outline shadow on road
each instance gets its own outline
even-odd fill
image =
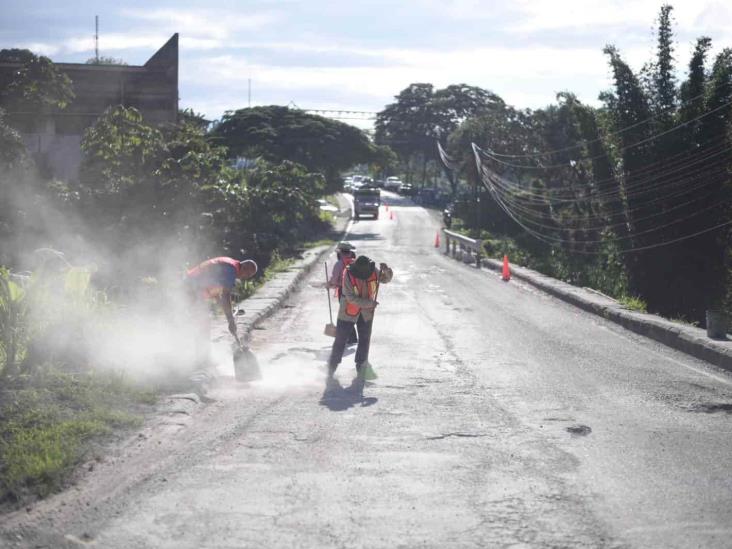
[[[343,387],[338,379],[334,378],[327,381],[323,394],[319,402],[320,405],[325,406],[330,410],[336,412],[344,411],[356,406],[366,407],[374,405],[379,400],[375,397],[363,397],[364,382],[356,377],[348,388]]]

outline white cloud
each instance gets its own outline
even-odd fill
[[[103,52],[120,52],[133,49],[148,49],[154,52],[162,46],[171,36],[163,33],[155,34],[144,34],[129,32],[131,33],[106,33],[100,35],[99,46]],[[85,36],[69,38],[60,44],[60,51],[66,53],[72,53],[89,52],[93,51],[95,46],[93,37]]]
[[[254,13],[243,10],[228,14],[224,11],[172,9],[154,9],[152,10],[123,10],[122,15],[131,19],[152,23],[159,28],[169,29],[173,32],[179,32],[183,36],[188,36],[198,39],[202,38],[222,41],[235,36],[241,32],[250,32],[270,26],[280,18],[275,12]]]
[[[598,90],[607,86],[607,64],[602,52],[588,49],[562,50],[551,48],[510,49],[506,48],[485,48],[442,52],[396,49],[374,50],[372,54],[383,59],[382,66],[352,67],[318,67],[298,66],[280,67],[251,63],[240,57],[225,55],[190,61],[181,73],[184,85],[201,85],[216,81],[216,88],[227,90],[234,101],[230,108],[242,107],[241,98],[246,96],[249,77],[253,80],[258,105],[276,102],[262,95],[262,90],[273,96],[288,97],[304,108],[333,108],[379,110],[401,90],[413,82],[430,82],[439,87],[462,82],[491,89],[519,107],[540,107],[553,102],[556,92],[572,87],[572,82],[582,81],[592,83],[592,91],[589,97],[580,98],[594,103]],[[359,104],[347,103],[349,97],[358,98]],[[321,101],[300,99],[321,96]],[[340,103],[332,98],[337,95]]]

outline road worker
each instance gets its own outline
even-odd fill
[[[212,300],[222,307],[228,322],[229,331],[238,343],[240,343],[235,320],[233,315],[231,295],[237,279],[247,280],[252,278],[256,275],[258,268],[256,263],[250,259],[241,261],[228,257],[217,257],[205,261],[187,271],[185,283],[196,326],[197,362],[208,361],[210,354],[210,304]]]
[[[330,279],[328,283],[329,288],[335,289],[336,295],[339,302],[343,299],[342,292],[343,275],[346,267],[352,263],[356,259],[355,248],[350,242],[343,241],[338,244],[336,251],[337,257],[337,261],[334,265]],[[347,344],[354,344],[358,342],[355,325],[354,324],[347,340]]]
[[[331,379],[342,358],[348,337],[354,325],[358,332],[358,344],[355,356],[355,363],[358,376],[363,379],[367,370],[372,370],[368,360],[371,332],[375,309],[378,304],[376,297],[379,284],[391,282],[394,273],[385,263],[381,263],[377,270],[375,264],[370,258],[362,255],[345,268],[342,286],[343,299],[341,300],[338,316],[336,337],[333,344],[328,365],[328,375]]]

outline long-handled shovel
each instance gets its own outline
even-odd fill
[[[324,264],[325,270],[326,286],[326,291],[328,299],[329,313],[330,322],[325,325],[324,334],[331,337],[335,337],[337,332],[337,327],[333,324],[332,311],[331,301],[330,294],[330,289],[328,283],[328,272],[327,261]]]

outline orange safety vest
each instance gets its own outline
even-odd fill
[[[356,278],[349,272],[347,272],[356,295],[363,298],[374,299],[376,294],[376,290],[378,286],[378,278],[377,271],[374,271],[366,281]],[[346,307],[346,314],[350,316],[357,317],[360,313],[361,307],[351,302],[347,302]]]

